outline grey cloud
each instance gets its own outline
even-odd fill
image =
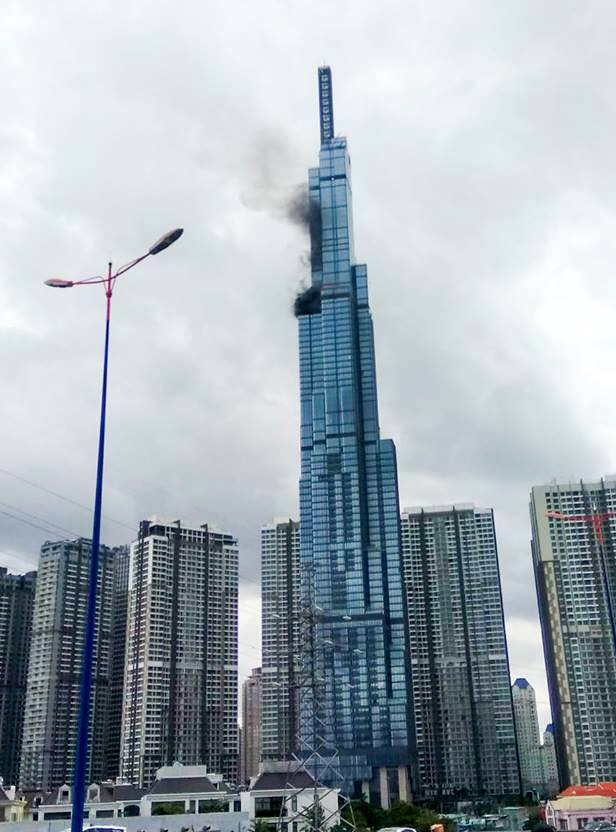
[[[303,5],[273,0],[259,4],[186,3],[182,10],[152,2],[81,4],[63,0],[46,16],[34,3],[4,4],[0,38],[5,125],[0,136],[0,199],[4,234],[0,254],[0,382],[3,391],[2,466],[89,505],[92,498],[103,316],[102,296],[93,290],[60,294],[41,287],[47,276],[89,275],[136,255],[169,227],[185,225],[186,235],[175,247],[125,277],[114,300],[105,511],[131,528],[149,511],[215,519],[241,536],[243,574],[258,575],[258,526],[272,516],[297,512],[298,428],[296,325],[290,312],[294,291],[305,273],[306,235],[281,219],[262,194],[282,205],[317,159],[316,67],[325,58],[333,65],[336,130],[348,135],[353,159],[357,255],[368,263],[376,335],[382,431],[398,444],[403,503],[473,501],[495,506],[507,609],[532,625],[535,616],[528,546],[527,492],[531,484],[557,475],[596,474],[615,468],[611,421],[613,351],[609,311],[616,298],[612,175],[615,10],[601,4],[502,2],[432,4],[354,3]],[[89,513],[0,474],[0,499],[80,533],[89,533]],[[0,514],[0,550],[12,567],[20,553],[31,564],[46,533]],[[515,638],[513,672],[540,665],[540,646]],[[131,530],[108,521],[103,528],[108,542],[126,542]]]

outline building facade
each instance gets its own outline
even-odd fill
[[[264,759],[279,760],[288,758],[296,747],[297,720],[298,679],[300,669],[299,620],[299,556],[300,538],[299,523],[291,519],[280,519],[261,528],[262,640],[262,754]]]
[[[49,789],[72,781],[76,740],[87,601],[91,541],[83,537],[74,540],[47,542],[42,546],[36,583],[21,759],[20,783],[23,790]],[[113,658],[126,634],[121,622],[122,611],[116,607],[116,568],[124,551],[101,546],[97,591],[98,597],[91,718],[91,750],[87,775],[88,779],[102,779],[117,774],[118,762],[113,756],[114,737],[110,735],[110,726],[119,724],[119,715],[113,711],[119,704],[112,699]]]
[[[540,752],[544,788],[544,792],[550,797],[554,796],[559,791],[559,780],[554,733],[554,727],[551,723],[547,725],[543,735],[543,741]]]
[[[522,785],[524,792],[535,790],[543,791],[543,774],[536,697],[534,689],[525,678],[517,678],[512,685],[512,696],[518,746]]]
[[[569,787],[560,792],[556,799],[548,800],[545,806],[545,822],[556,830],[568,830],[575,831],[588,828],[591,823],[598,825],[601,824],[601,828],[608,828],[616,824],[616,784],[612,782],[602,782],[588,786],[575,786]]]
[[[614,601],[616,590],[616,478],[611,477],[592,482],[563,482],[533,487],[531,495],[532,549],[539,608],[561,786],[616,780],[616,625],[614,615]]]
[[[402,591],[400,529],[396,457],[393,441],[380,439],[373,330],[368,298],[367,267],[356,263],[353,246],[351,171],[346,139],[334,135],[331,70],[323,66],[318,72],[321,137],[319,167],[310,170],[305,216],[311,239],[311,285],[296,298],[295,309],[299,330],[301,417],[300,544],[302,606],[318,611],[315,639],[303,640],[304,660],[309,663],[308,642],[312,643],[323,682],[319,715],[329,726],[328,744],[338,750],[346,782],[356,792],[369,792],[382,802],[408,796],[408,766],[412,759],[407,681],[407,643],[405,601]],[[332,645],[334,649],[320,649],[319,645]]]
[[[139,538],[130,546],[128,617],[121,748],[121,775],[124,781],[146,788],[153,782],[157,768],[177,762],[187,765],[207,765],[210,771],[219,771],[232,783],[238,777],[238,658],[238,547],[235,537],[208,525],[185,526],[178,520],[168,520],[154,516],[140,524]]]
[[[252,669],[251,676],[244,680],[242,687],[242,725],[240,747],[240,783],[246,783],[258,773],[261,758],[262,736],[262,668]]]
[[[520,795],[520,780],[494,520],[492,510],[465,505],[405,509],[401,518],[405,587],[407,593],[412,687],[419,772],[417,797],[454,803],[466,797]]]
[[[120,750],[122,721],[127,621],[128,599],[129,555],[128,545],[115,549],[113,577],[113,605],[111,662],[109,696],[110,700],[110,711],[108,723],[107,755],[106,770],[109,777],[118,778],[120,771]]]
[[[36,580],[36,572],[30,572],[23,575],[8,574],[7,568],[0,567],[0,776],[8,788],[19,783],[19,773],[28,667],[32,629],[32,618]]]

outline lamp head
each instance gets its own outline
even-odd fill
[[[57,278],[52,278],[45,281],[45,285],[52,287],[59,288],[69,288],[74,285],[73,281]]]
[[[164,235],[152,245],[148,251],[149,255],[156,255],[168,247],[178,239],[183,233],[183,228],[177,228]]]

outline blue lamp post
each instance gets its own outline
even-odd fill
[[[77,742],[73,782],[73,790],[71,832],[82,832],[85,800],[86,776],[89,748],[89,722],[93,664],[100,537],[105,433],[107,382],[111,300],[116,279],[121,275],[151,255],[156,255],[168,247],[182,235],[184,229],[178,228],[161,237],[145,254],[128,263],[113,273],[109,262],[107,278],[101,276],[73,281],[57,278],[48,279],[44,284],[57,288],[69,288],[82,285],[104,284],[106,301],[106,319],[98,453],[91,554],[81,684]]]

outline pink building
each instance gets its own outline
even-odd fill
[[[552,826],[559,832],[563,830],[581,830],[592,822],[608,821],[612,823],[616,822],[616,796],[597,793],[593,794],[562,794],[558,798],[547,801],[545,809],[545,817],[546,823]]]

